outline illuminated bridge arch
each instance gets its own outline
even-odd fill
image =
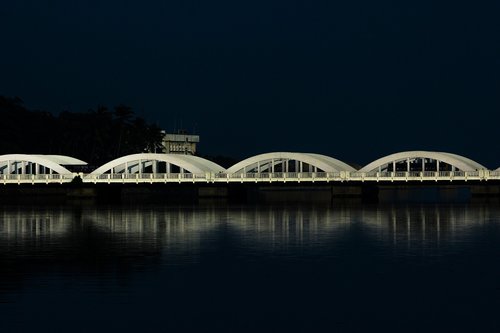
[[[412,171],[467,171],[467,172],[480,170],[486,168],[480,164],[468,158],[454,154],[442,152],[418,151],[408,151],[406,152],[400,152],[383,157],[372,162],[360,169],[359,172],[364,172],[368,173],[373,172]]]
[[[326,172],[355,171],[355,169],[343,162],[328,156],[318,154],[308,153],[278,152],[272,152],[258,155],[248,158],[230,167],[227,171],[229,173],[278,172],[314,172],[318,171]]]
[[[31,174],[35,175],[42,174],[69,174],[73,173],[64,166],[70,166],[79,165],[77,166],[87,165],[87,163],[78,159],[72,157],[59,155],[41,155],[19,154],[9,154],[5,155],[0,155],[0,174]]]
[[[126,174],[139,173],[191,173],[196,174],[225,172],[225,169],[217,164],[205,159],[196,156],[175,154],[166,154],[143,153],[139,154],[134,154],[121,157],[107,163],[92,172],[91,175],[98,175],[108,173],[122,173]]]

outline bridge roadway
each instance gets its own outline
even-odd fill
[[[500,180],[500,171],[479,170],[477,171],[445,171],[435,172],[431,171],[419,172],[375,172],[369,173],[344,171],[340,172],[286,172],[264,173],[205,173],[201,174],[185,173],[139,173],[131,174],[119,173],[113,174],[109,173],[97,175],[77,173],[67,174],[42,174],[38,175],[24,174],[0,174],[0,184],[58,184],[71,183],[78,175],[85,184],[122,184],[185,183],[278,183],[351,182],[355,183],[364,182],[430,182],[477,181]]]

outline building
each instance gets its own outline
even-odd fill
[[[165,134],[162,142],[163,148],[163,152],[171,154],[177,154],[196,155],[196,146],[199,141],[199,135],[190,135],[185,131],[178,131],[177,134]]]

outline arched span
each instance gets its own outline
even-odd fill
[[[0,174],[11,174],[15,173],[22,174],[45,174],[50,173],[65,174],[69,174],[73,173],[57,162],[53,156],[21,154],[8,154],[0,156]],[[76,159],[59,155],[59,159],[69,161],[73,159],[76,163]],[[84,165],[86,163],[80,160]]]
[[[387,171],[391,166],[402,162],[406,162],[409,168],[410,163],[418,159],[422,161],[423,159],[424,168],[422,171],[428,170],[425,167],[426,160],[436,161],[437,162],[432,164],[439,170],[439,163],[446,163],[443,165],[448,165],[459,171],[474,171],[486,168],[480,164],[468,158],[459,155],[443,152],[417,151],[407,151],[393,154],[383,157],[372,162],[360,169],[359,172],[366,172],[366,173],[380,170],[383,171]]]
[[[328,156],[318,154],[306,153],[284,152],[272,152],[258,155],[248,158],[230,167],[227,171],[229,173],[265,172],[274,172],[276,167],[285,172],[292,170],[296,172],[309,171],[313,171],[313,170],[326,172],[355,171],[355,169],[343,162]],[[290,165],[289,161],[296,162]]]
[[[116,173],[120,173],[127,172],[134,173],[139,171],[139,164],[142,163],[146,166],[153,165],[154,162],[162,162],[179,167],[188,172],[198,174],[209,172],[214,173],[223,172],[226,170],[217,164],[205,159],[196,156],[175,154],[166,154],[144,153],[124,156],[111,161],[94,170],[91,174],[96,175],[103,174],[112,171]]]
[[[39,156],[52,161],[61,165],[79,165],[77,166],[87,165],[87,163],[81,160],[77,159],[73,157],[61,155],[32,155],[35,156]]]

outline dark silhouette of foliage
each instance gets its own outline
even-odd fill
[[[0,96],[0,154],[24,153],[29,154],[55,154],[72,156],[83,160],[94,166],[100,165],[120,156],[148,151],[153,152],[161,152],[161,143],[163,136],[159,127],[153,124],[148,124],[145,119],[135,115],[130,107],[123,105],[116,106],[113,112],[104,106],[99,106],[94,110],[82,113],[65,111],[56,116],[49,112],[28,110],[23,104],[22,100],[17,97],[12,98]]]

